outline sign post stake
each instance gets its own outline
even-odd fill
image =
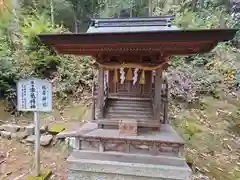
[[[38,111],[34,111],[34,115],[35,131],[35,139],[36,137],[35,142],[35,175],[36,177],[40,176],[40,125],[38,117],[38,113],[39,115]]]

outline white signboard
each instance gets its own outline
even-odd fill
[[[52,85],[47,80],[43,80],[32,78],[24,80],[20,80],[17,84],[17,98],[18,110],[21,111],[35,111],[48,112],[52,111]]]

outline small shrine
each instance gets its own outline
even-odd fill
[[[46,44],[52,46],[59,54],[69,54],[85,56],[91,56],[95,58],[98,71],[98,84],[93,99],[93,114],[92,121],[87,124],[94,125],[90,128],[85,127],[67,135],[71,137],[76,137],[76,148],[68,159],[69,167],[69,180],[83,179],[88,180],[108,180],[112,179],[119,180],[190,180],[192,173],[184,158],[184,141],[176,132],[169,123],[168,108],[168,82],[163,73],[170,65],[171,57],[174,56],[206,53],[210,51],[220,42],[231,40],[237,31],[233,29],[191,30],[184,30],[172,25],[173,16],[162,16],[158,17],[136,18],[116,18],[92,19],[88,32],[81,34],[40,34],[39,38]]]

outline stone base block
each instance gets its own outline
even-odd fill
[[[89,152],[76,151],[68,158],[69,168],[69,173],[68,180],[75,180],[79,179],[84,180],[192,180],[192,173],[190,169],[185,162],[183,164],[181,159],[173,159],[176,157],[167,157],[141,156],[137,157],[133,155],[126,158],[122,155],[116,154],[105,154],[101,156],[95,153]],[[148,162],[145,158],[149,158]],[[171,162],[166,161],[167,159]]]
[[[133,176],[128,175],[112,174],[108,173],[90,172],[83,172],[73,171],[69,171],[69,175],[68,180],[168,180],[170,179],[154,178],[145,177]]]

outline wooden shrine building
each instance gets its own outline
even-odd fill
[[[96,104],[96,120],[92,122],[98,125],[95,128],[81,132],[70,133],[70,136],[75,136],[78,146],[69,159],[70,168],[69,179],[96,179],[101,176],[104,180],[113,179],[137,179],[142,180],[144,179],[191,180],[191,172],[186,165],[182,152],[183,152],[184,142],[173,129],[169,123],[168,114],[168,90],[167,79],[162,77],[163,72],[169,67],[172,56],[206,53],[210,51],[220,42],[231,40],[236,33],[236,29],[228,29],[182,30],[172,24],[173,16],[161,16],[159,17],[137,18],[93,19],[87,32],[82,34],[40,34],[39,37],[45,44],[52,46],[55,50],[61,54],[71,54],[83,56],[91,56],[95,58],[98,69],[98,80]],[[91,165],[95,168],[94,172],[83,168],[85,164]],[[133,171],[130,172],[129,167],[129,162],[134,164]],[[92,164],[96,163],[105,170],[100,169]],[[111,167],[107,166],[106,160],[112,163]],[[140,164],[144,164],[146,168],[142,169]],[[126,172],[121,171],[126,167]],[[159,167],[155,165],[163,165]]]

